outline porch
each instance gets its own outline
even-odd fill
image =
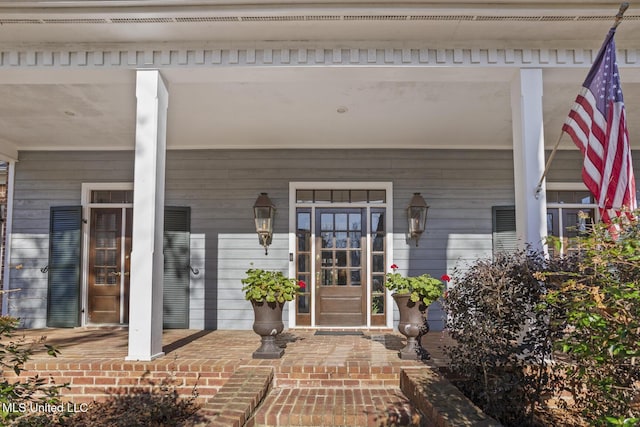
[[[359,335],[317,335],[315,330],[288,330],[279,336],[279,344],[287,347],[284,356],[277,360],[253,360],[251,354],[259,345],[260,337],[251,331],[227,331],[165,330],[163,334],[163,348],[165,355],[150,362],[125,361],[128,339],[126,329],[77,329],[35,329],[19,331],[28,339],[46,336],[46,342],[56,346],[62,354],[52,359],[43,351],[37,351],[26,366],[29,376],[37,373],[42,377],[52,377],[56,383],[69,383],[71,389],[63,391],[63,398],[77,404],[105,399],[113,389],[131,389],[167,380],[186,398],[196,389],[202,408],[200,413],[209,420],[204,425],[243,425],[245,419],[251,425],[343,425],[356,426],[381,425],[389,414],[411,416],[417,409],[404,392],[415,393],[415,375],[435,376],[434,369],[445,364],[442,346],[451,342],[445,333],[432,331],[422,340],[432,357],[427,363],[398,359],[397,352],[404,344],[404,337],[391,330],[368,330]],[[457,405],[454,411],[459,426],[482,415],[472,406],[465,413],[447,391],[444,401],[449,402],[438,411],[447,411],[446,405]],[[239,384],[231,404],[224,396],[233,388],[233,384]],[[246,407],[237,404],[247,399]],[[404,382],[401,390],[401,374]]]

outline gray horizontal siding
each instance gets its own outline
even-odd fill
[[[576,150],[558,150],[555,155],[547,177],[547,182],[582,182],[581,172],[583,160],[580,152]],[[640,150],[635,150],[631,152],[634,169],[634,173],[636,180],[636,184],[640,183]],[[546,158],[549,159],[550,151],[546,151]],[[636,189],[640,192],[640,185],[636,185]]]
[[[48,264],[49,207],[53,206],[68,205],[79,205],[81,201],[81,185],[85,182],[131,182],[133,178],[133,158],[130,152],[20,152],[20,161],[16,163],[13,211],[11,265],[34,266],[30,269],[28,278],[24,277],[26,268],[22,270],[11,269],[9,282],[12,289],[20,288],[24,290],[9,294],[9,305],[10,313],[20,317],[23,326],[37,328],[46,327],[46,302],[47,274],[40,273],[40,268]],[[30,291],[37,290],[37,296]]]
[[[421,191],[430,205],[428,228],[418,248],[406,242],[401,234],[396,234],[394,262],[408,266],[411,274],[426,272],[439,276],[452,268],[458,260],[491,254],[491,205],[513,203],[513,162],[511,152],[392,150],[257,150],[245,151],[222,150],[218,151],[169,151],[167,159],[167,204],[192,206],[192,232],[206,234],[207,294],[212,287],[217,287],[217,293],[210,298],[216,301],[215,326],[222,329],[245,329],[251,327],[253,315],[250,304],[243,299],[241,279],[250,266],[288,271],[288,187],[290,181],[391,181],[394,187],[394,229],[406,231],[406,206],[414,191]],[[251,208],[258,194],[265,190],[277,206],[274,241],[267,256],[258,244]],[[431,315],[435,319],[442,315],[435,306]]]
[[[430,273],[437,277],[452,270],[457,263],[491,256],[492,231],[491,206],[514,204],[512,151],[456,150],[312,150],[168,150],[166,168],[166,205],[191,207],[192,264],[200,273],[192,276],[190,325],[195,328],[250,329],[253,317],[251,306],[242,295],[240,281],[250,266],[288,271],[288,191],[290,181],[388,181],[393,183],[394,205],[394,262],[411,274]],[[47,262],[49,206],[80,204],[80,191],[82,182],[131,182],[133,178],[133,152],[78,152],[22,152],[16,167],[12,253],[12,264],[23,264],[23,270],[11,269],[11,286],[27,289],[23,295],[10,295],[12,313],[21,316],[26,326],[37,327],[44,326],[46,306],[42,290],[46,290],[46,275],[38,272]],[[277,207],[274,241],[267,257],[259,245],[253,224],[252,206],[258,194],[267,191]],[[407,229],[405,207],[415,191],[421,192],[430,206],[427,228],[417,247],[402,236]],[[557,154],[549,174],[550,181],[580,182],[581,159],[578,151],[562,151]],[[429,315],[434,319],[441,318],[441,312],[435,307]],[[636,153],[636,171],[640,161]]]

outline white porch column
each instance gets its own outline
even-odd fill
[[[545,162],[542,102],[543,90],[542,69],[520,69],[512,82],[511,99],[513,135],[514,173],[516,212],[516,228],[519,246],[522,250],[529,244],[532,250],[546,250],[543,239],[546,235],[546,198],[544,182],[541,192],[536,196],[536,186],[544,170]]]
[[[10,315],[8,302],[9,294],[8,292],[11,288],[10,278],[11,272],[11,266],[10,266],[12,246],[12,233],[13,211],[15,180],[15,172],[16,160],[7,160],[7,184],[6,188],[7,194],[6,217],[2,219],[5,221],[5,234],[3,237],[0,232],[0,237],[4,238],[5,245],[4,262],[4,278],[2,300],[2,315]],[[0,228],[2,225],[0,222]]]
[[[135,152],[133,218],[130,289],[129,337],[127,360],[151,360],[162,355],[163,309],[163,250],[166,132],[168,91],[158,70],[138,70],[137,74],[136,87],[137,106]]]

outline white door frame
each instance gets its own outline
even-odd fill
[[[82,183],[81,189],[82,223],[82,261],[81,284],[82,294],[81,299],[82,303],[81,314],[81,325],[85,326],[89,325],[88,312],[88,288],[89,266],[90,231],[91,227],[91,208],[133,208],[133,203],[126,204],[124,203],[91,203],[91,192],[97,190],[133,190],[133,182],[111,182],[109,183]],[[123,307],[124,301],[121,299],[121,317],[123,314]],[[123,221],[123,231],[126,225]]]

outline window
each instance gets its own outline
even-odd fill
[[[125,204],[129,204],[133,203],[133,190],[91,190],[91,203],[105,204],[112,203]]]
[[[597,211],[597,206],[593,197],[588,191],[558,190],[547,191],[547,234],[558,238],[558,246],[549,245],[549,252],[553,253],[559,250],[562,254],[567,253],[576,247],[578,238],[582,234],[587,233],[591,224],[598,220],[596,215]]]
[[[561,254],[567,253],[576,247],[579,236],[589,231],[590,225],[599,220],[597,206],[593,197],[587,190],[579,189],[571,189],[572,185],[566,185],[570,188],[566,190],[558,188],[561,186],[550,184],[551,190],[547,190],[547,235],[556,237],[559,245],[549,245],[549,252],[553,253],[559,250]],[[510,252],[517,250],[515,206],[494,206],[492,210],[493,226],[493,253]]]
[[[385,324],[385,316],[386,312],[385,301],[385,286],[384,288],[387,261],[386,260],[386,236],[385,217],[386,211],[383,209],[371,209],[371,255],[372,276],[371,293],[371,324],[380,326]]]
[[[307,189],[296,191],[296,203],[315,203],[319,204],[342,203],[367,203],[371,204],[386,203],[386,190],[335,190],[314,190]]]

